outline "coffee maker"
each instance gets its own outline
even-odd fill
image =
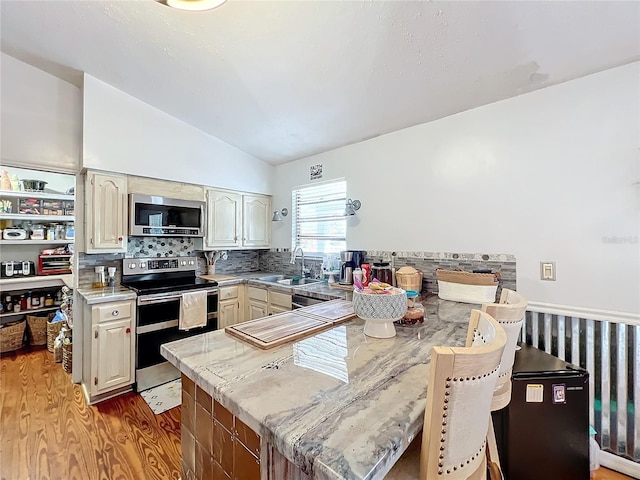
[[[353,270],[360,267],[364,260],[366,252],[353,250],[354,251],[343,251],[340,253],[341,257],[341,266],[339,283],[345,285],[353,285]]]

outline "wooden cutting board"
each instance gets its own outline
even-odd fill
[[[317,317],[303,315],[293,312],[285,312],[258,319],[245,322],[231,326],[225,328],[225,332],[260,348],[267,349],[275,347],[321,331],[333,327],[333,323]]]
[[[352,302],[350,301],[340,299],[336,299],[306,307],[298,311],[299,314],[305,315],[309,315],[314,317],[318,317],[332,323],[336,324],[353,318],[356,316],[353,309]]]

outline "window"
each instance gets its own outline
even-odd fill
[[[346,249],[346,219],[343,215],[346,201],[346,180],[340,180],[309,186],[300,187],[292,192],[292,200],[293,210],[292,247],[301,246],[306,255],[314,255],[334,254]]]

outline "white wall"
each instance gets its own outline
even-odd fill
[[[271,193],[272,166],[222,141],[86,74],[84,84],[83,167],[164,179],[260,193]]]
[[[0,155],[2,164],[28,168],[38,168],[57,172],[74,173],[78,170],[80,156],[82,121],[82,94],[80,88],[3,53],[0,57],[1,89],[0,105],[1,117]]]
[[[380,250],[492,253],[516,254],[518,289],[531,301],[635,313],[640,312],[640,213],[639,198],[640,64],[633,63],[380,137],[276,167],[274,208],[291,207],[291,187],[309,182],[309,166],[323,163],[324,180],[346,176],[349,196],[363,202],[357,217],[348,219],[347,247]],[[274,247],[290,247],[290,218],[274,227]],[[557,262],[557,282],[539,280],[539,261]],[[617,237],[617,243],[608,242],[611,237]]]

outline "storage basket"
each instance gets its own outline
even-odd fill
[[[63,342],[62,351],[62,364],[63,370],[67,373],[72,373],[72,344],[69,338],[65,338]]]
[[[474,273],[462,271],[457,271],[437,269],[436,276],[438,283],[438,295],[441,299],[466,303],[473,303],[477,304],[486,303],[492,303],[496,301],[496,294],[499,283],[499,273]]]
[[[419,271],[408,273],[396,272],[396,282],[398,287],[406,291],[414,291],[421,292],[422,290],[423,272]]]
[[[17,350],[23,346],[25,329],[27,320],[23,319],[17,322],[4,325],[0,329],[0,353],[3,353]]]
[[[47,322],[52,319],[55,314],[42,314],[40,315],[26,315],[27,327],[27,337],[30,345],[47,345]]]
[[[47,347],[50,352],[54,352],[54,342],[60,331],[65,322],[61,321],[53,323],[51,321],[47,321]]]

